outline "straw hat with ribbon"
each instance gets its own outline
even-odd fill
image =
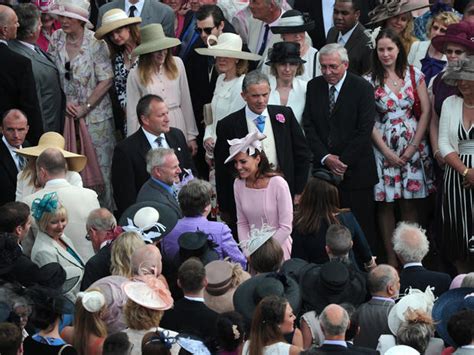
[[[259,61],[262,57],[259,55],[242,51],[242,40],[240,36],[236,34],[232,33],[223,33],[218,37],[211,35],[208,37],[207,42],[208,48],[196,48],[195,51],[199,54],[207,56],[235,58],[245,60]]]
[[[181,44],[180,40],[175,38],[167,37],[165,35],[161,24],[149,24],[149,25],[142,27],[140,31],[141,35],[141,44],[134,49],[133,54],[136,55],[141,55],[175,47]]]
[[[102,18],[102,22],[101,27],[97,29],[95,33],[95,37],[100,40],[106,35],[115,30],[124,26],[141,23],[142,20],[141,17],[128,17],[126,13],[121,9],[116,8],[106,11]]]
[[[460,80],[474,81],[474,55],[461,60],[450,63],[449,64],[446,71],[443,75],[443,79],[448,85],[455,86],[457,81]]]
[[[89,1],[85,0],[59,0],[58,2],[52,5],[50,13],[62,16],[79,20],[86,23],[87,28],[93,28],[93,24],[89,21],[90,9],[90,5]]]
[[[239,138],[228,140],[228,144],[230,145],[229,150],[229,157],[225,160],[224,165],[230,161],[237,155],[241,152],[251,155],[255,154],[255,151],[262,151],[262,145],[261,140],[267,137],[258,131],[255,131],[248,134],[243,138]]]
[[[373,24],[382,22],[390,18],[419,9],[430,6],[429,4],[423,3],[419,1],[399,0],[382,0],[369,14],[371,21],[366,24]]]
[[[27,157],[38,157],[45,149],[50,148],[55,148],[61,151],[68,164],[68,169],[74,171],[79,172],[83,170],[86,165],[87,161],[87,157],[74,153],[68,151],[64,149],[65,145],[65,140],[63,136],[58,133],[54,132],[48,132],[43,134],[40,138],[37,146],[30,147],[26,148],[17,149],[16,152],[21,155]]]

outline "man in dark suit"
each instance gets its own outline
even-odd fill
[[[427,286],[434,287],[433,294],[438,297],[450,288],[451,281],[451,277],[446,273],[431,271],[423,267],[422,261],[429,251],[429,243],[424,231],[418,225],[405,222],[401,222],[394,231],[393,240],[394,251],[403,265],[403,269],[400,274],[400,291],[404,293],[406,289],[410,287],[424,291]]]
[[[117,206],[120,215],[126,208],[135,203],[138,192],[145,182],[149,179],[149,175],[146,169],[146,154],[152,148],[164,147],[165,148],[173,148],[178,159],[182,169],[191,169],[195,174],[194,165],[186,141],[184,134],[178,129],[169,126],[168,109],[162,98],[155,95],[146,95],[140,99],[137,105],[137,116],[142,128],[116,145],[114,152],[112,166],[112,183],[114,191],[114,196]]]
[[[368,275],[368,288],[372,297],[369,301],[361,305],[357,312],[357,316],[360,332],[354,337],[354,345],[375,349],[377,346],[380,335],[391,333],[388,324],[388,315],[390,311],[395,304],[395,298],[399,296],[400,280],[397,270],[389,265],[382,264],[375,267]]]
[[[0,185],[2,189],[0,196],[0,206],[8,202],[15,201],[15,197],[17,181],[17,175],[22,169],[26,162],[24,158],[17,154],[14,150],[22,148],[29,128],[27,119],[21,111],[13,109],[7,111],[3,117],[1,125],[3,135],[0,142]]]
[[[229,145],[227,141],[231,139],[245,137],[249,132],[253,132],[258,129],[268,137],[262,141],[263,148],[270,162],[281,171],[289,186],[292,195],[297,201],[307,181],[309,166],[309,152],[304,135],[291,109],[287,107],[272,105],[267,106],[270,92],[270,87],[267,76],[257,71],[252,71],[244,78],[242,96],[247,104],[245,108],[235,112],[218,122],[217,127],[217,139],[214,151],[215,159],[217,196],[221,212],[230,222],[235,220],[235,204],[233,192],[233,183],[232,164],[224,165],[224,162],[229,155]],[[264,120],[263,129],[257,127],[256,120]]]
[[[370,67],[371,55],[372,51],[368,44],[369,40],[368,36],[364,33],[365,27],[359,23],[359,19],[361,10],[361,2],[366,0],[336,0],[334,7],[333,14],[334,27],[329,30],[327,37],[327,43],[340,43],[346,48],[349,58],[349,71],[356,74],[361,75],[367,72]]]
[[[2,115],[8,110],[14,108],[22,110],[27,117],[30,128],[28,135],[28,141],[33,144],[37,143],[43,131],[43,127],[41,113],[35,88],[36,88],[30,60],[12,51],[8,46],[7,41],[15,39],[19,25],[17,17],[14,11],[10,8],[4,5],[0,5],[0,115]]]
[[[179,161],[173,149],[160,148],[150,150],[147,154],[146,159],[147,170],[150,175],[150,179],[142,186],[137,196],[137,202],[153,201],[162,203],[175,212],[178,218],[182,218],[182,213],[177,200],[177,191],[173,188],[173,184],[179,183],[181,170],[179,166]]]
[[[36,91],[43,119],[43,128],[45,132],[53,131],[62,133],[65,108],[65,97],[61,87],[58,69],[48,54],[42,51],[36,44],[38,38],[41,30],[41,14],[36,5],[30,3],[28,4],[21,4],[16,7],[16,11],[20,25],[17,35],[17,39],[9,42],[9,48],[19,54],[27,58],[31,61],[36,87]]]
[[[306,104],[303,116],[303,125],[308,143],[313,154],[313,168],[326,168],[334,174],[342,176],[343,180],[338,187],[340,196],[341,207],[350,208],[356,217],[363,230],[370,245],[374,250],[376,244],[374,214],[373,186],[378,181],[371,138],[375,114],[375,105],[373,87],[364,79],[347,71],[349,64],[346,48],[339,44],[329,44],[321,49],[319,58],[322,75],[311,80],[307,87]]]
[[[173,308],[165,312],[159,326],[164,328],[196,336],[202,339],[208,345],[212,347],[216,334],[216,321],[219,314],[206,306],[204,302],[204,289],[207,283],[205,268],[201,261],[196,258],[190,258],[183,263],[179,268],[178,273],[178,286],[183,290],[184,298],[176,301]]]
[[[141,27],[150,24],[161,24],[163,28],[165,35],[169,37],[175,37],[174,28],[175,15],[171,7],[156,0],[145,0],[141,1],[135,0],[116,0],[103,4],[99,9],[96,29],[101,26],[102,17],[104,13],[111,9],[118,8],[123,10],[131,17],[142,17]]]

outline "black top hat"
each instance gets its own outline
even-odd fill
[[[297,282],[294,279],[283,274],[275,273],[265,273],[254,276],[240,285],[234,293],[233,300],[235,310],[244,316],[246,320],[250,322],[253,316],[253,313],[258,303],[266,296],[275,295],[283,297],[287,299],[292,308],[294,313],[298,315],[301,304],[301,296],[300,289]]]
[[[278,42],[273,45],[274,46],[268,50],[269,54],[268,56],[269,60],[264,64],[269,65],[273,63],[284,63],[303,64],[307,62],[305,60],[301,59],[300,54],[300,46],[298,43],[290,42]]]
[[[187,259],[191,257],[196,257],[200,259],[204,265],[205,265],[215,260],[219,260],[219,256],[216,251],[212,248],[211,244],[212,242],[208,240],[208,235],[200,231],[194,232],[186,232],[182,234],[178,239],[179,251],[179,258],[181,263]]]
[[[278,23],[278,25],[269,27],[274,34],[297,33],[304,32],[312,30],[315,26],[315,22],[310,18],[308,14],[304,14],[297,10],[287,10],[281,17]]]

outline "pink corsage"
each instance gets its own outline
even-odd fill
[[[281,123],[285,123],[285,119],[286,120],[284,115],[282,114],[276,114],[276,120]]]

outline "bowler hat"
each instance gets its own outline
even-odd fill
[[[269,60],[264,64],[269,65],[273,63],[280,63],[303,64],[307,62],[300,57],[300,46],[298,43],[290,42],[278,42],[273,45],[274,46],[268,50],[269,54],[268,56]]]

